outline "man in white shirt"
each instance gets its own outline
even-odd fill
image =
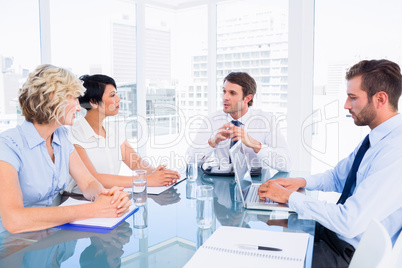
[[[257,88],[255,80],[249,75],[243,72],[232,72],[225,77],[223,87],[223,110],[211,114],[201,125],[195,137],[192,141],[188,149],[187,154],[191,159],[196,161],[200,164],[213,154],[219,162],[219,168],[226,169],[230,166],[229,150],[237,141],[241,140],[244,154],[246,155],[252,167],[269,167],[285,172],[290,170],[290,154],[285,140],[278,128],[275,116],[256,109],[250,108],[253,104],[253,99]]]

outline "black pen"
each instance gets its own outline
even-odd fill
[[[242,244],[237,244],[238,247],[243,249],[254,250],[259,250],[276,251],[282,251],[282,249],[278,248],[263,246],[254,245]]]

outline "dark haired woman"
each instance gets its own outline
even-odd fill
[[[84,82],[83,86],[87,89],[84,96],[79,98],[80,105],[87,110],[86,116],[78,119],[71,128],[72,140],[77,151],[88,170],[107,188],[116,185],[124,187],[132,187],[132,176],[118,175],[122,161],[125,164],[132,170],[142,169],[147,171],[148,175],[147,180],[148,186],[160,186],[173,184],[179,179],[180,175],[175,171],[166,169],[165,166],[152,167],[138,155],[125,138],[124,131],[120,131],[119,124],[111,122],[111,120],[104,120],[108,117],[112,117],[118,115],[120,99],[117,94],[116,85],[114,79],[105,75],[95,74],[97,75],[85,75],[79,78]],[[77,192],[76,185],[72,179],[66,191]]]

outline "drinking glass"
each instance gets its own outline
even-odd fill
[[[133,173],[133,181],[132,185],[133,195],[134,204],[138,206],[142,206],[146,204],[147,198],[147,175],[146,177],[147,172],[144,170],[135,170]]]
[[[186,198],[189,199],[196,199],[196,195],[197,183],[194,181],[187,181],[186,188]]]
[[[148,218],[147,205],[144,205],[139,207],[138,211],[134,213],[134,228],[139,229],[143,229],[147,227],[148,225]]]
[[[187,164],[186,175],[188,181],[196,181],[198,176],[198,167],[196,162],[191,162]]]
[[[197,210],[197,223],[199,227],[203,229],[210,228],[212,225],[214,217],[213,191],[213,186],[207,185],[199,185],[201,186],[197,186],[196,196]]]

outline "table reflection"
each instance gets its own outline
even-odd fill
[[[121,261],[120,257],[124,253],[122,249],[124,244],[129,242],[132,231],[128,222],[124,222],[107,234],[99,233],[64,230],[50,229],[41,231],[18,234],[11,234],[7,232],[3,232],[0,237],[2,248],[1,253],[0,267],[59,267],[74,254],[78,239],[89,238],[91,244],[81,253],[80,260],[81,267],[119,267]],[[15,245],[15,252],[8,252],[2,249],[10,250],[9,244]]]

